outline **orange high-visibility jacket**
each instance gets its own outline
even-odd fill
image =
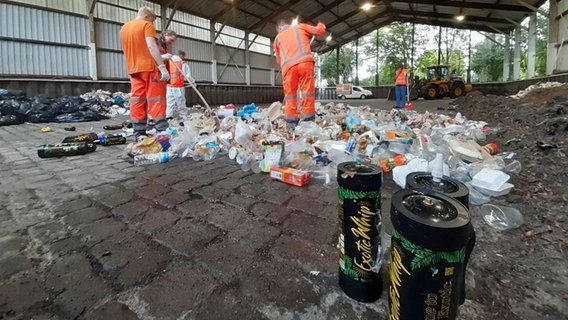
[[[170,75],[170,79],[168,83],[168,86],[177,87],[183,87],[184,85],[184,76],[182,73],[184,61],[178,61],[176,62],[171,62],[168,67],[169,69]]]
[[[406,86],[407,84],[407,77],[409,70],[404,68],[399,71],[396,72],[395,83],[395,85],[399,85]]]
[[[290,67],[302,62],[310,61],[313,62],[315,61],[312,55],[310,43],[311,37],[321,35],[325,32],[326,28],[323,23],[318,23],[315,27],[307,24],[301,24],[293,25],[282,31],[276,36],[274,47],[277,62],[281,67],[283,75],[285,74]]]

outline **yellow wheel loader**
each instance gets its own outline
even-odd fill
[[[421,97],[427,100],[431,100],[445,97],[456,98],[464,95],[472,90],[472,84],[466,84],[461,76],[449,72],[449,67],[446,65],[439,65],[437,66],[432,66],[427,68],[426,78],[422,79],[414,78],[410,91],[410,99],[415,100]]]

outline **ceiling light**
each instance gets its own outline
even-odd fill
[[[332,35],[331,34],[326,37],[326,42],[330,42],[332,39]]]
[[[369,11],[372,7],[373,9],[374,5],[370,3],[366,3],[362,5],[361,8],[364,11]]]
[[[462,21],[465,19],[465,16],[461,14],[455,17],[456,20],[461,22]]]
[[[298,25],[298,18],[294,18],[292,21],[292,25]]]

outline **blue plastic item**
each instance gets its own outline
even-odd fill
[[[245,105],[241,111],[237,112],[236,116],[243,117],[246,115],[252,114],[257,112],[257,109],[255,103],[250,103],[252,104]]]

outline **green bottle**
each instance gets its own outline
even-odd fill
[[[96,145],[91,142],[71,142],[67,143],[49,144],[41,145],[37,150],[38,156],[41,158],[46,158],[68,156],[82,155],[96,150]]]
[[[106,130],[119,130],[123,128],[123,125],[121,124],[117,125],[107,125],[103,126],[103,129]]]
[[[126,139],[124,136],[120,135],[107,135],[105,136],[100,136],[98,140],[99,143],[104,146],[109,146],[113,145],[126,144]]]
[[[89,134],[84,134],[73,136],[69,136],[65,138],[62,142],[62,143],[79,142],[89,142],[91,143],[99,138],[97,134],[95,133],[87,133]]]

